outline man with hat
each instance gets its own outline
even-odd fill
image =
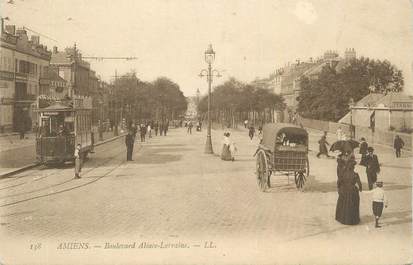
[[[125,138],[125,143],[127,150],[127,161],[132,161],[133,148],[134,144],[134,137],[131,130],[129,130],[128,133]]]
[[[373,154],[374,150],[374,148],[372,147],[368,147],[367,149],[368,153],[365,158],[365,162],[367,178],[368,182],[369,190],[372,190],[373,186],[373,185],[377,180],[377,174],[380,173],[380,166],[377,155]]]
[[[361,139],[359,150],[359,154],[361,155],[361,159],[360,164],[361,165],[365,166],[365,160],[368,150],[367,152],[368,146],[368,145],[365,138],[363,136]]]

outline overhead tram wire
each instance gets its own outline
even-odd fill
[[[136,60],[139,58],[135,57],[130,57],[132,56],[126,57],[114,57],[96,56],[82,56],[82,59],[87,59],[99,61],[108,60],[125,60],[127,61]]]
[[[58,41],[50,37],[49,37],[46,35],[33,30],[25,26],[22,27],[24,28],[22,29],[27,30],[38,35],[53,41],[55,42],[59,42]]]

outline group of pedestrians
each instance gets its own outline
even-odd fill
[[[136,138],[137,134],[139,130],[140,138],[141,142],[145,142],[147,137],[152,139],[152,131],[154,131],[156,137],[159,131],[159,134],[161,137],[162,135],[166,136],[169,128],[169,122],[168,120],[164,122],[156,121],[145,122],[138,125],[132,123],[125,138],[125,143],[127,150],[127,161],[132,161],[133,148]]]
[[[244,122],[244,126],[247,130],[248,128],[248,135],[251,141],[254,137],[256,133],[256,131],[255,126],[247,120],[245,120]],[[261,140],[262,136],[262,125],[259,125],[258,128],[258,136]]]
[[[187,134],[192,134],[192,130],[194,126],[194,125],[193,121],[185,121],[185,126],[187,129]],[[202,129],[202,123],[199,119],[199,121],[197,121],[196,126],[196,131],[201,131]]]
[[[359,192],[362,192],[362,185],[359,174],[355,171],[356,161],[353,153],[346,152],[339,155],[337,159],[337,180],[338,198],[336,208],[336,215],[335,217],[338,222],[348,225],[357,225],[360,221],[360,209],[359,211],[360,199]],[[375,220],[375,228],[380,227],[379,222],[384,207],[387,207],[387,200],[384,194],[383,185],[383,181],[377,181],[377,175],[380,171],[380,165],[376,154],[375,156],[373,147],[367,147],[367,153],[365,156],[363,164],[366,168],[369,190],[372,190],[372,209]]]
[[[336,220],[343,224],[354,225],[360,223],[360,213],[359,209],[360,199],[359,193],[363,190],[359,174],[354,170],[357,164],[353,148],[350,150],[343,148],[337,158],[337,182],[338,198],[336,208]],[[360,140],[358,153],[360,154],[360,160],[359,165],[364,166],[366,171],[368,189],[372,194],[372,210],[375,220],[375,227],[380,227],[379,222],[384,207],[387,207],[387,200],[384,193],[383,186],[383,181],[377,179],[381,170],[378,156],[374,152],[374,148],[368,145],[366,140],[363,136]],[[319,153],[315,156],[319,159],[322,154],[329,158],[333,157],[329,155],[328,146],[330,145],[327,141],[327,132],[324,132],[319,141]],[[401,156],[401,150],[404,145],[403,141],[397,134],[394,140],[394,147],[397,158]],[[348,139],[339,126],[336,133],[338,142],[342,141],[346,142],[353,141]]]

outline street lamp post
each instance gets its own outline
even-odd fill
[[[205,52],[205,60],[208,65],[208,69],[203,69],[200,74],[199,76],[201,77],[205,76],[207,77],[208,87],[208,100],[207,123],[208,121],[207,128],[207,136],[205,148],[205,153],[208,154],[213,154],[212,142],[211,133],[211,87],[214,75],[218,77],[220,77],[221,76],[217,70],[213,70],[212,68],[212,64],[214,61],[215,57],[215,53],[213,49],[211,43],[208,48]]]

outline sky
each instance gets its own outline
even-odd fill
[[[19,27],[24,26],[41,34],[41,42],[51,48],[56,45],[61,50],[76,43],[84,56],[135,56],[138,60],[128,61],[120,60],[90,61],[92,67],[103,80],[109,81],[117,70],[118,75],[134,70],[140,79],[150,82],[160,76],[166,76],[178,84],[186,96],[195,95],[197,88],[204,94],[207,90],[207,80],[198,76],[202,69],[207,67],[204,58],[204,53],[210,43],[217,54],[213,67],[222,73],[222,77],[214,79],[214,85],[218,85],[232,76],[247,83],[257,78],[267,77],[278,68],[297,59],[303,61],[321,56],[326,50],[336,50],[342,57],[346,48],[354,48],[358,55],[382,60],[386,59],[402,70],[405,77],[405,91],[413,95],[413,2],[401,0],[262,0],[80,0],[13,0],[13,4],[6,3],[11,0],[0,0],[1,17],[10,17],[6,24],[14,24]]]

